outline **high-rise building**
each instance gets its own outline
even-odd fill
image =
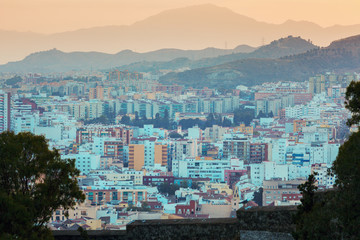
[[[129,144],[129,168],[139,171],[147,167],[154,167],[155,165],[160,166],[167,166],[167,145],[163,145],[154,141],[149,140],[139,141],[138,140],[138,144]]]
[[[4,92],[0,90],[0,132],[10,130],[11,118],[11,97],[10,93],[6,92]]]
[[[249,163],[260,163],[264,161],[268,161],[268,144],[266,143],[250,143],[250,154]]]
[[[129,147],[129,167],[130,169],[134,169],[137,171],[138,171],[142,170],[145,161],[144,157],[145,157],[144,153],[145,149],[145,146],[141,144],[130,144]]]
[[[323,75],[317,75],[314,77],[310,77],[309,80],[309,93],[316,94],[320,93],[325,92],[325,76]]]
[[[241,160],[248,161],[250,156],[250,140],[244,137],[243,138],[237,137],[230,137],[232,138],[225,139],[223,142],[223,157],[226,159],[233,157],[239,158]]]

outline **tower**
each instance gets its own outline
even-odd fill
[[[11,96],[9,92],[4,92],[0,90],[0,132],[6,131],[10,130],[11,112]]]

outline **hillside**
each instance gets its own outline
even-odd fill
[[[300,36],[305,39],[312,39],[316,45],[325,46],[334,40],[354,35],[360,33],[360,25],[323,27],[316,24],[303,21],[287,21],[281,24],[272,24],[263,22],[235,13],[229,9],[208,4],[204,4],[165,11],[131,25],[124,25],[104,26],[46,35],[33,33],[20,33],[0,30],[0,63],[19,60],[32,53],[54,48],[67,52],[78,51],[93,51],[111,53],[115,53],[125,49],[131,49],[136,52],[147,52],[165,48],[188,49],[203,49],[207,47],[226,48],[233,48],[238,45],[243,44],[254,46],[262,45],[263,39],[268,43],[287,35]]]
[[[310,50],[305,53],[285,57],[277,59],[260,59],[254,58],[235,61],[228,63],[211,67],[195,69],[179,73],[170,73],[159,79],[163,83],[176,83],[196,87],[204,87],[202,86],[215,87],[222,86],[231,88],[241,84],[242,85],[251,86],[265,82],[280,81],[302,81],[306,80],[311,76],[318,73],[330,71],[360,71],[360,35],[355,36],[333,42],[327,47]]]
[[[31,54],[21,61],[11,62],[0,66],[0,72],[61,72],[75,70],[88,70],[92,69],[96,70],[103,69],[108,69],[112,67],[142,61],[164,61],[168,62],[177,58],[183,58],[197,60],[204,58],[210,58],[232,53],[247,53],[255,50],[255,48],[246,45],[242,45],[232,49],[224,49],[208,48],[200,50],[162,49],[155,51],[144,53],[139,53],[128,50],[122,51],[116,54],[109,54],[98,52],[74,52],[66,53],[56,49],[45,51],[43,51]]]
[[[318,48],[310,42],[298,37],[287,36],[289,37],[284,38],[274,41],[267,45],[261,47],[251,52],[245,53],[243,52],[237,53],[234,51],[230,54],[220,56],[211,58],[205,58],[198,60],[194,60],[186,59],[182,58],[171,61],[163,62],[153,62],[145,61],[134,63],[128,65],[120,66],[119,69],[126,69],[132,71],[147,72],[151,71],[155,71],[163,69],[167,69],[174,70],[184,68],[188,68],[192,69],[204,67],[208,67],[242,59],[255,58],[269,58],[276,59],[280,57],[288,56],[305,52],[312,49]]]

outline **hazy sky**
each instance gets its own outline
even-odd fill
[[[288,19],[312,21],[323,26],[328,26],[336,24],[348,25],[360,23],[360,0],[0,0],[0,29],[5,30],[30,31],[45,33],[51,33],[105,25],[128,25],[165,10],[169,9],[201,4],[210,3],[220,6],[227,7],[237,13],[248,16],[260,21],[275,23],[282,23]]]

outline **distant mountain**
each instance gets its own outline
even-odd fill
[[[245,53],[237,53],[234,50],[231,54],[210,58],[205,58],[198,60],[192,61],[189,59],[180,58],[172,61],[160,62],[152,62],[146,61],[138,62],[123,66],[121,66],[118,68],[125,70],[144,72],[155,71],[163,69],[175,70],[180,69],[188,68],[192,69],[196,68],[213,66],[225,63],[242,59],[253,58],[271,58],[275,59],[281,57],[302,53],[318,47],[309,42],[299,37],[288,36],[287,38],[282,38],[278,40],[274,41],[267,45],[261,47],[251,52]]]
[[[316,45],[327,46],[331,41],[360,33],[360,25],[344,26],[335,26],[324,28],[313,23],[301,21],[288,21],[282,24],[271,24],[257,21],[253,19],[236,13],[226,8],[206,4],[177,9],[168,10],[128,26],[105,26],[47,35],[31,33],[21,33],[5,31],[0,31],[0,62],[4,62],[18,60],[31,53],[53,48],[61,49],[63,51],[94,51],[112,53],[125,49],[131,49],[142,52],[165,48],[194,49],[202,49],[210,46],[220,48],[233,47],[240,44],[245,44],[255,46],[261,45],[263,40],[270,42],[283,36],[291,35],[313,40]]]
[[[162,49],[155,51],[144,53],[138,53],[128,50],[122,51],[116,54],[109,54],[97,52],[73,52],[67,53],[54,49],[31,54],[21,61],[0,65],[0,71],[5,72],[62,72],[74,70],[107,69],[121,65],[120,69],[141,72],[156,71],[162,69],[166,69],[175,70],[181,68],[195,68],[213,66],[236,60],[250,58],[277,58],[305,52],[308,50],[316,48],[313,44],[298,37],[292,37],[290,36],[273,42],[257,49],[246,45],[242,45],[230,50],[224,49],[208,48],[201,50]]]
[[[264,82],[281,81],[303,81],[316,74],[323,72],[334,71],[343,72],[360,71],[360,35],[355,36],[333,42],[327,47],[310,50],[305,53],[284,57],[277,59],[260,59],[256,58],[239,60],[224,64],[205,68],[200,68],[179,73],[170,73],[164,76],[159,80],[163,83],[176,83],[196,87],[204,87],[202,86],[215,87],[221,86],[231,88],[237,85],[243,85],[250,86],[260,84]]]
[[[256,50],[254,48],[246,45],[242,45],[230,50],[224,49],[208,48],[200,50],[162,49],[155,51],[144,53],[139,53],[128,50],[122,51],[116,54],[109,54],[97,52],[73,52],[67,53],[54,49],[31,54],[21,61],[11,62],[0,66],[0,72],[64,72],[74,70],[88,70],[92,69],[96,70],[103,69],[108,69],[112,67],[142,61],[164,61],[168,62],[177,58],[181,58],[197,60],[204,58],[208,58],[215,57],[227,54],[236,54],[241,52],[245,53]]]

